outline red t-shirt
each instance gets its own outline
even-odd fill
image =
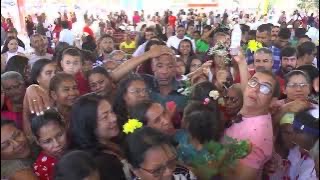
[[[171,16],[168,17],[168,21],[170,26],[175,27],[176,19],[176,17],[171,15]]]
[[[76,74],[75,77],[77,85],[80,95],[81,95],[85,94],[89,92],[89,84],[87,80],[84,76],[82,72],[80,72]]]
[[[33,165],[33,170],[34,172],[37,176],[39,180],[53,180],[54,168],[54,167],[58,160],[55,158],[51,156],[46,155],[44,152],[41,152],[38,156],[34,164]]]

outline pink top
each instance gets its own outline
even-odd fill
[[[272,157],[273,145],[273,131],[271,115],[267,114],[268,115],[264,115],[248,118],[242,117],[243,122],[235,123],[229,128],[225,131],[225,135],[233,138],[239,140],[249,140],[252,145],[252,150],[250,154],[243,159],[240,160],[241,163],[251,168],[262,170],[265,163]]]

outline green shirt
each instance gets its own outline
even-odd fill
[[[204,53],[208,51],[209,49],[209,44],[206,42],[200,39],[196,41],[196,51],[199,52]]]

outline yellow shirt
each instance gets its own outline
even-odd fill
[[[136,47],[135,41],[131,41],[130,45],[129,43],[128,45],[127,42],[122,42],[120,45],[120,49],[135,49]]]

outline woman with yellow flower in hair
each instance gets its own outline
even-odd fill
[[[88,94],[79,98],[73,106],[72,109],[72,119],[70,123],[70,132],[71,148],[85,151],[90,153],[93,157],[97,165],[101,180],[124,180],[131,179],[130,174],[129,167],[124,154],[124,148],[121,148],[120,143],[122,143],[117,141],[120,135],[120,129],[117,122],[117,118],[112,108],[110,101],[95,94]]]
[[[129,119],[128,123],[123,126],[124,131],[127,135],[127,132],[131,132],[133,128],[143,126],[148,126],[150,127],[158,130],[165,134],[172,135],[176,132],[175,131],[171,118],[172,116],[170,110],[167,109],[169,108],[164,108],[161,104],[148,100],[141,102],[137,104],[129,110],[129,116],[132,118],[136,118],[134,119]]]

